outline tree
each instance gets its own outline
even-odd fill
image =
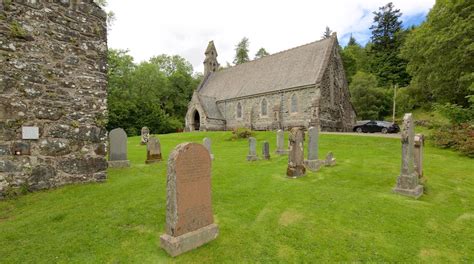
[[[356,40],[351,33],[347,46],[360,46],[356,41]]]
[[[149,61],[153,64],[157,66],[166,76],[170,76],[176,72],[180,72],[185,74],[192,75],[193,71],[193,68],[191,64],[183,58],[178,55],[171,56],[164,54],[161,55],[152,57]]]
[[[202,75],[193,75],[192,65],[180,56],[159,55],[137,65],[133,64],[133,58],[125,51],[110,49],[109,54],[109,83],[108,104],[109,116],[108,129],[123,127],[129,135],[138,135],[142,126],[147,126],[155,133],[162,133],[173,132],[184,127],[184,119],[187,109],[187,105],[194,90],[202,79]]]
[[[444,104],[449,103],[467,107],[474,102],[470,103],[468,98],[474,94],[474,22],[474,3],[468,0],[452,1],[441,0],[437,2],[429,13],[425,22],[408,34],[406,41],[401,51],[401,56],[408,61],[407,71],[413,76],[410,88],[416,96],[417,100],[426,104],[437,103]]]
[[[359,71],[366,72],[370,72],[370,68],[369,66],[370,62],[369,57],[367,53],[367,49],[359,45],[354,37],[351,35],[348,45],[341,50],[341,55],[348,82],[351,83],[353,76]]]
[[[327,25],[325,29],[325,30],[321,38],[324,39],[330,38],[333,32],[332,31]]]
[[[406,64],[407,62],[399,57],[400,49],[406,32],[401,29],[402,21],[399,20],[402,14],[399,9],[395,9],[393,3],[388,3],[386,6],[380,7],[378,12],[373,12],[374,16],[373,24],[370,28],[372,33],[371,40],[372,43],[370,51],[372,56],[372,72],[377,76],[379,85],[386,87],[396,84],[402,87],[407,86],[410,81],[410,77],[406,71]]]
[[[380,120],[390,113],[391,101],[391,95],[390,90],[379,88],[377,86],[377,80],[375,76],[371,74],[362,72],[357,72],[353,77],[352,82],[349,87],[351,94],[351,100],[357,113],[358,119],[365,119]]]
[[[244,37],[236,46],[235,50],[236,52],[235,57],[233,63],[236,65],[244,63],[250,61],[248,53],[249,51],[249,39],[246,37]]]
[[[270,55],[263,47],[262,48],[261,47],[255,55],[255,59],[262,58],[262,57]]]

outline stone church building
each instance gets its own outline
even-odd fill
[[[336,33],[329,38],[297,47],[225,69],[219,69],[218,56],[214,43],[210,42],[205,52],[205,65],[204,79],[193,94],[186,116],[186,131],[230,130],[240,127],[246,127],[255,130],[265,130],[286,129],[297,126],[301,127],[318,126],[324,131],[350,131],[356,119],[356,114],[350,100],[350,95],[341,57],[339,53],[339,48]]]

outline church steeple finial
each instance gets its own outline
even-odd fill
[[[204,76],[207,76],[209,73],[214,72],[219,68],[219,64],[217,60],[218,55],[213,41],[210,41],[207,48],[205,52],[206,57],[204,61]]]

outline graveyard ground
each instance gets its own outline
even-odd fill
[[[216,159],[213,163],[213,206],[215,219],[220,228],[220,237],[206,245],[173,260],[184,263],[239,262],[309,262],[313,261],[412,262],[474,262],[474,162],[451,151],[434,148],[428,145],[425,152],[425,173],[428,180],[426,195],[417,200],[393,194],[391,190],[395,185],[400,165],[400,139],[356,136],[322,135],[320,139],[320,153],[334,152],[338,165],[295,180],[285,178],[287,156],[272,156],[271,161],[246,162],[247,140],[229,141],[230,132],[176,134],[160,136],[165,160],[176,144],[186,141],[202,142],[202,137],[209,136],[213,141],[213,148]],[[159,246],[159,235],[163,233],[165,223],[166,191],[166,161],[152,165],[145,165],[145,146],[140,146],[138,137],[129,138],[129,157],[133,167],[126,169],[110,169],[107,183],[69,186],[0,202],[0,263],[96,263],[148,263],[167,262],[171,260]],[[259,153],[263,140],[269,140],[273,153],[275,145],[275,134],[271,132],[257,133]]]

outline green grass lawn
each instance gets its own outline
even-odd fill
[[[0,263],[104,263],[159,263],[172,261],[186,263],[235,262],[325,262],[329,261],[396,262],[467,262],[474,263],[474,161],[454,152],[426,146],[425,155],[426,193],[419,201],[391,193],[399,173],[401,148],[399,139],[356,136],[322,135],[320,139],[320,153],[325,155],[329,151],[333,151],[338,163],[335,167],[324,169],[300,179],[285,178],[287,156],[273,156],[270,161],[246,162],[247,140],[229,141],[230,133],[221,132],[160,135],[165,160],[177,144],[187,141],[200,142],[206,135],[212,139],[215,158],[212,171],[213,208],[216,221],[221,229],[217,239],[198,249],[172,259],[159,247],[159,236],[164,232],[166,200],[166,162],[145,166],[146,147],[139,145],[139,137],[129,138],[129,157],[133,167],[126,169],[110,169],[107,183],[69,186],[55,190],[31,194],[11,200],[0,202]],[[263,139],[270,142],[273,154],[275,147],[275,132],[261,132],[256,135],[260,154]]]

